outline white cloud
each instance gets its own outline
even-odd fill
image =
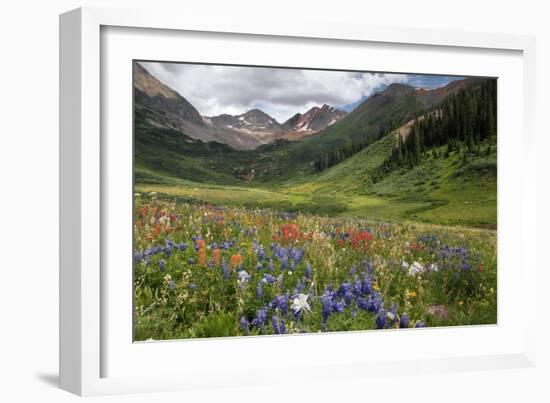
[[[212,116],[224,113],[235,115],[243,113],[253,108],[259,108],[282,123],[297,112],[304,112],[314,106],[319,106],[326,103],[334,106],[352,103],[394,82],[407,83],[412,77],[405,74],[390,74],[291,69],[230,66],[196,65],[191,64],[142,62],[143,66],[158,79],[178,92],[196,107],[202,115]]]

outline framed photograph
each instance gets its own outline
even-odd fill
[[[313,23],[283,29],[276,24],[208,20],[135,10],[75,9],[60,18],[60,138],[61,261],[60,266],[60,382],[64,389],[83,395],[212,387],[290,381],[296,371],[311,379],[358,376],[384,371],[391,374],[530,366],[534,361],[534,295],[536,268],[528,237],[534,228],[531,131],[534,87],[534,41],[532,37]]]

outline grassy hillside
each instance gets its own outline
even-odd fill
[[[350,197],[346,214],[367,217],[372,214],[386,216],[386,209],[397,211],[392,217],[445,224],[454,224],[492,227],[496,226],[496,151],[494,147],[487,154],[487,145],[481,147],[480,155],[468,155],[465,159],[462,153],[454,152],[448,157],[435,158],[431,156],[426,158],[414,168],[396,170],[377,182],[373,182],[373,171],[380,165],[395,143],[395,134],[390,134],[354,156],[316,176],[286,183],[285,192],[300,194],[321,194],[336,198]],[[437,149],[438,153],[444,154],[445,148]],[[374,200],[383,200],[384,204],[373,203]]]
[[[253,206],[325,215],[353,216],[372,219],[426,222],[439,224],[462,225],[492,228],[496,227],[496,152],[493,148],[489,154],[482,147],[480,155],[469,155],[465,160],[462,153],[454,152],[448,157],[427,157],[415,168],[396,170],[380,181],[373,182],[373,171],[380,165],[395,143],[394,132],[349,159],[319,174],[295,176],[290,180],[266,186],[260,182],[248,182],[240,181],[229,174],[218,174],[220,159],[227,157],[222,151],[210,154],[211,160],[206,160],[199,153],[180,161],[174,153],[174,166],[165,169],[164,164],[157,171],[138,166],[136,170],[136,190],[140,192],[156,191],[168,197],[177,197],[183,200],[252,207]],[[190,177],[214,178],[216,182],[209,181],[177,179],[165,173],[172,170],[177,169],[187,169]]]

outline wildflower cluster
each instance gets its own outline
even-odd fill
[[[474,234],[429,227],[370,222],[358,219],[318,217],[298,214],[208,205],[165,203],[151,196],[151,203],[136,197],[134,262],[136,339],[158,339],[242,335],[282,334],[325,331],[412,328],[428,326],[460,324],[473,315],[491,322],[496,316],[496,240],[492,233],[479,231]]]

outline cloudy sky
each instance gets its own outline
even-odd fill
[[[424,75],[350,72],[229,66],[199,65],[176,63],[141,62],[140,64],[159,80],[175,90],[195,106],[203,116],[215,116],[223,113],[237,115],[254,108],[259,108],[282,123],[298,112],[303,113],[312,107],[326,104],[348,110],[357,102],[392,83],[405,83],[416,87],[433,88],[442,86],[459,77]]]

